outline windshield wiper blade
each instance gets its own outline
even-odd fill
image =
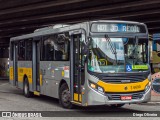
[[[138,56],[136,54],[136,50],[138,46],[138,38],[139,37],[135,36],[135,40],[136,40],[134,47],[130,56],[133,58],[133,64],[135,64],[135,60],[136,60]]]
[[[111,52],[115,55],[115,60],[117,65],[117,54],[115,44],[113,45],[111,41],[109,36],[107,35],[105,35],[105,38],[108,42],[109,43]]]

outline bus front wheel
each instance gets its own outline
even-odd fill
[[[69,89],[66,83],[65,83],[61,85],[60,90],[59,97],[59,101],[62,106],[63,107],[69,109],[71,109],[73,106],[71,102],[70,101],[70,97],[71,97]]]
[[[27,76],[24,80],[23,92],[24,96],[28,98],[31,97],[31,92],[29,90],[29,83],[27,78]]]

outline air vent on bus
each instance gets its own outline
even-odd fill
[[[132,96],[133,101],[134,100],[137,99],[141,99],[143,96],[144,92],[137,92],[133,93],[125,93],[121,94],[123,93],[119,94],[118,93],[116,94],[106,93],[106,95],[107,95],[109,100],[121,100],[121,96]]]
[[[140,82],[144,81],[147,77],[148,76],[136,75],[138,74],[134,75],[128,75],[122,74],[124,75],[120,74],[122,75],[117,75],[113,76],[115,75],[109,76],[104,76],[102,79],[102,81],[109,83],[131,83]]]

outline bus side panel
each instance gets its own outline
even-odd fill
[[[13,80],[14,78],[13,71],[13,61],[10,61],[9,64],[9,81],[12,86],[14,82]]]
[[[52,66],[54,66],[54,77],[56,86],[54,87],[56,87],[56,91],[53,93],[57,96],[54,96],[58,98],[59,96],[59,85],[61,81],[61,80],[65,80],[70,90],[70,78],[69,80],[70,76],[69,70],[70,62],[68,61],[56,61],[58,62],[54,61],[56,62],[52,62]],[[52,74],[53,76],[53,71]],[[53,92],[53,89],[52,90]]]
[[[46,87],[47,83],[46,83],[48,80],[50,75],[48,74],[50,74],[49,71],[50,73],[51,63],[48,61],[40,61],[40,81],[43,81],[39,83],[41,83],[40,86],[40,94],[47,95],[46,92]]]
[[[67,61],[41,61],[40,64],[41,74],[43,76],[39,78],[42,78],[42,84],[40,88],[41,94],[43,94],[51,97],[58,98],[59,96],[58,91],[59,93],[59,84],[62,79],[66,80],[68,85],[69,86],[70,86],[68,80],[69,82],[69,77],[66,78],[64,75],[64,68],[65,66],[69,66],[69,62]]]
[[[23,85],[24,77],[26,76],[28,80],[30,89],[30,91],[34,91],[32,89],[32,62],[30,61],[18,61],[18,87],[22,89],[23,89]]]

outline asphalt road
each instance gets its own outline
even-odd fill
[[[60,117],[65,117],[65,120],[72,119],[77,118],[75,119],[80,119],[80,117],[86,117],[88,118],[83,118],[83,120],[88,119],[86,120],[92,119],[92,120],[96,119],[102,120],[109,116],[111,120],[112,119],[116,120],[125,119],[122,117],[128,117],[132,119],[135,117],[131,117],[134,116],[139,117],[135,119],[138,120],[142,113],[144,115],[143,111],[147,111],[148,116],[144,117],[142,116],[143,118],[147,120],[146,117],[153,115],[158,113],[160,116],[160,108],[160,104],[154,103],[136,104],[128,105],[127,103],[124,107],[120,108],[112,108],[108,106],[101,106],[83,107],[77,106],[73,109],[70,110],[62,108],[59,104],[58,100],[50,97],[42,96],[35,96],[31,98],[27,98],[23,96],[22,91],[12,86],[7,82],[9,81],[1,81],[0,84],[0,111],[7,111],[11,112],[17,111],[26,113],[24,112],[26,111],[39,112],[43,115],[50,116],[52,116],[59,117],[55,119],[57,120],[62,118],[58,118]],[[1,119],[9,120],[11,119],[9,118],[0,118]],[[154,117],[154,119],[159,119],[155,117]],[[38,118],[36,119],[40,120],[42,119]],[[25,118],[20,118],[22,119],[27,119]],[[13,117],[11,120],[14,120]],[[49,118],[44,118],[47,119],[51,119]],[[19,118],[17,118],[17,119],[21,119]],[[27,118],[28,119],[30,119],[31,118]],[[159,112],[155,112],[158,111],[159,111]]]

